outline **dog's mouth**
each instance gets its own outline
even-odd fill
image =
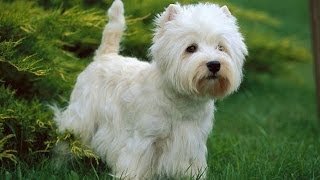
[[[219,78],[219,76],[216,72],[215,74],[211,74],[204,79],[210,80],[214,80]]]

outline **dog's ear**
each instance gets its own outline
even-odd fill
[[[165,18],[164,16],[165,19],[163,19],[167,22],[173,20],[178,13],[179,13],[180,9],[181,8],[179,4],[170,4],[167,8],[164,14]]]
[[[227,6],[225,4],[222,8],[221,6],[221,10],[229,17],[232,17],[232,15]]]
[[[158,17],[156,21],[158,25],[158,26],[163,27],[163,25],[167,22],[174,20],[175,16],[181,11],[181,6],[177,3],[175,4],[170,4],[162,14],[158,15]]]

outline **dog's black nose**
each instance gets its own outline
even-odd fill
[[[215,73],[217,73],[220,69],[221,64],[220,63],[219,61],[211,61],[207,63],[207,66],[210,72]]]

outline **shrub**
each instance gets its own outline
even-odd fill
[[[16,1],[11,3],[0,2],[0,76],[2,84],[0,88],[0,127],[1,131],[0,136],[0,159],[3,165],[9,164],[13,164],[19,160],[26,162],[32,162],[40,160],[43,155],[48,155],[48,153],[56,143],[62,139],[65,141],[70,141],[72,153],[80,157],[84,156],[96,158],[94,154],[88,149],[81,145],[77,139],[67,134],[57,135],[52,119],[52,114],[47,106],[47,102],[57,101],[61,103],[65,102],[77,74],[84,66],[88,62],[80,60],[92,55],[93,51],[97,45],[100,37],[102,25],[104,25],[105,17],[100,11],[92,10],[83,10],[78,7],[71,8],[66,10],[61,9],[46,11],[36,4],[29,2]]]

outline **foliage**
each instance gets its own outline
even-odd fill
[[[0,98],[1,105],[0,114],[0,119],[1,137],[5,137],[0,142],[0,159],[5,164],[12,162],[15,164],[17,159],[27,162],[31,162],[38,161],[40,157],[48,156],[51,149],[56,145],[62,142],[68,142],[70,145],[70,154],[74,155],[77,157],[81,158],[85,157],[92,158],[98,163],[98,158],[89,148],[81,144],[79,140],[73,136],[71,132],[67,132],[62,134],[56,134],[56,128],[52,121],[52,117],[47,105],[39,102],[38,100],[27,101],[22,99],[18,99],[15,93],[1,85],[0,90],[1,97]],[[9,141],[10,139],[14,140]]]
[[[249,54],[247,60],[245,69],[249,71],[258,72],[271,73],[273,74],[279,72],[288,70],[290,67],[296,63],[306,63],[312,58],[309,50],[304,47],[296,45],[292,45],[293,40],[289,38],[284,38],[278,39],[272,36],[265,33],[260,33],[250,32],[252,33],[247,32],[246,34],[250,34],[250,38],[247,39],[247,43]]]
[[[64,102],[66,97],[58,94],[68,94],[72,86],[75,76],[83,67],[86,62],[79,60],[92,55],[93,50],[99,40],[100,32],[101,28],[104,24],[105,16],[94,10],[83,10],[78,7],[74,7],[63,11],[60,9],[50,11],[46,11],[31,2],[15,1],[17,2],[9,3],[0,2],[0,54],[0,76],[1,80],[0,97],[1,106],[0,110],[1,120],[0,126],[1,130],[0,158],[4,165],[14,163],[18,160],[26,162],[40,161],[40,157],[46,156],[55,144],[63,138],[65,141],[69,141],[71,145],[70,149],[72,153],[79,157],[92,157],[97,160],[96,156],[87,148],[82,145],[74,138],[70,138],[70,135],[57,135],[52,119],[52,114],[45,102],[53,99]]]
[[[36,159],[30,159],[32,156],[43,152],[48,151],[48,141],[54,134],[51,118],[49,113],[44,113],[46,110],[43,105],[36,100],[29,102],[25,100],[20,100],[16,98],[14,93],[8,88],[1,86],[0,89],[1,98],[0,96],[1,107],[0,111],[1,117],[0,116],[1,124],[1,136],[5,137],[3,142],[5,143],[5,149],[11,153],[11,157],[3,160],[10,160],[15,162],[15,159],[23,159],[30,162]],[[10,137],[10,141],[6,141]],[[19,157],[15,157],[15,155],[19,155]]]
[[[10,160],[14,163],[16,163],[17,162],[15,154],[16,152],[16,150],[8,149],[4,149],[4,147],[10,138],[14,137],[14,135],[12,134],[10,134],[6,136],[0,140],[0,152],[1,150],[0,157],[0,161],[4,161],[4,159],[8,159]]]

